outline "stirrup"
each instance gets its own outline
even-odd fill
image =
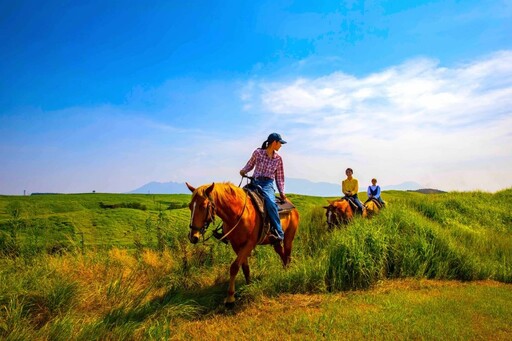
[[[228,244],[228,242],[225,238],[223,239],[222,239],[224,235],[222,231],[220,233],[218,230],[214,230],[212,233],[213,236],[217,239],[226,244]]]
[[[282,243],[284,241],[279,238],[279,237],[272,233],[269,233],[268,238],[269,242],[273,245],[277,245]]]

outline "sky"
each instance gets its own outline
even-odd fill
[[[351,167],[363,190],[374,176],[382,187],[414,180],[424,187],[452,191],[496,191],[512,187],[512,0],[476,1],[470,0],[396,1],[234,1],[0,1],[0,194],[19,195],[40,192],[66,193],[99,192],[124,193],[150,182],[186,182],[195,186],[216,181],[240,182],[239,171],[271,132],[279,132],[288,143],[278,152],[284,159],[285,176],[319,182],[341,183],[347,167]]]

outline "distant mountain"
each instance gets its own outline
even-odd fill
[[[337,184],[325,182],[314,182],[304,179],[290,178],[286,178],[285,183],[285,189],[286,193],[290,193],[306,195],[315,196],[341,196],[341,183]]]
[[[185,183],[169,182],[163,182],[165,183],[157,182],[151,182],[146,184],[141,187],[127,193],[134,194],[189,194],[190,192],[188,188],[186,187]]]
[[[324,182],[313,182],[305,179],[291,178],[286,178],[286,182],[285,187],[286,193],[290,193],[314,196],[331,197],[341,196],[341,179],[339,184]],[[151,182],[127,193],[150,194],[189,194],[190,192],[184,183],[170,182]],[[417,190],[423,188],[420,184],[413,182],[405,182],[397,185],[381,186],[382,190]],[[360,184],[359,191],[365,191],[368,186]]]

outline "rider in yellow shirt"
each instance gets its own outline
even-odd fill
[[[344,199],[345,197],[348,201],[349,197],[358,207],[361,213],[363,212],[364,208],[363,204],[362,204],[357,195],[358,191],[358,180],[352,176],[353,172],[352,168],[347,168],[345,174],[346,172],[347,177],[346,179],[342,181],[342,191],[345,196]]]

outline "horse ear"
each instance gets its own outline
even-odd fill
[[[195,190],[196,189],[192,186],[187,182],[186,181],[186,185],[191,192],[193,193]]]
[[[330,207],[328,206],[323,206],[324,209],[328,209]]]
[[[206,196],[209,197],[214,188],[215,183],[211,183],[213,184],[209,186],[205,191]]]

